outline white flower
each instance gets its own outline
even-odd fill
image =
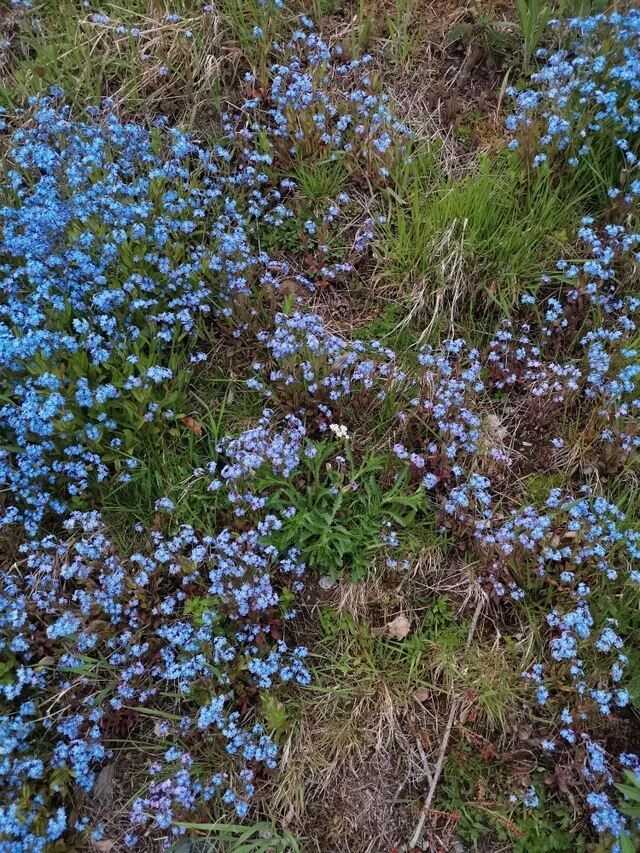
[[[349,440],[348,428],[344,425],[340,425],[333,423],[329,427],[337,439],[346,441]]]

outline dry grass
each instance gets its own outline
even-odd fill
[[[195,126],[204,115],[210,116],[215,105],[215,93],[220,89],[220,80],[237,78],[239,69],[239,51],[230,44],[221,19],[215,12],[206,12],[170,23],[151,6],[147,14],[127,17],[127,26],[137,28],[140,33],[133,46],[131,35],[118,33],[119,22],[97,23],[90,16],[79,23],[79,39],[86,39],[86,47],[93,61],[97,63],[106,62],[108,58],[116,57],[130,62],[128,79],[115,83],[112,96],[117,103],[125,103],[133,99],[144,102],[145,111],[151,115],[162,113]]]
[[[455,613],[454,625],[460,626],[462,647],[471,615],[486,603],[475,577],[475,567],[454,554],[430,546],[414,558],[406,574],[391,577],[378,574],[358,585],[342,580],[329,591],[309,590],[302,640],[312,649],[315,685],[299,690],[294,720],[283,747],[279,771],[262,790],[264,809],[277,824],[287,827],[302,838],[304,851],[359,853],[404,849],[417,821],[424,792],[432,784],[450,710],[455,707],[450,746],[455,752],[460,743],[471,743],[489,755],[508,748],[517,726],[521,677],[489,608],[478,621],[466,648],[449,645],[426,627],[434,602],[446,598]],[[455,819],[431,807],[425,823],[421,850],[455,850]],[[385,640],[383,627],[401,612],[406,615],[412,628],[404,641]],[[528,654],[524,633],[521,654]]]
[[[406,801],[424,776],[423,760],[416,736],[418,715],[413,708],[399,707],[389,685],[382,680],[366,692],[359,690],[347,698],[341,685],[337,685],[333,695],[307,705],[295,730],[285,746],[279,774],[270,797],[270,807],[283,823],[306,836],[311,850],[362,853],[390,848],[406,835],[412,819],[412,808]]]

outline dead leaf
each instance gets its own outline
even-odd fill
[[[516,732],[519,739],[522,740],[527,741],[531,740],[532,731],[532,727],[527,725],[518,725],[516,728]]]
[[[286,814],[282,820],[281,824],[283,828],[287,828],[291,823],[294,819],[296,815],[296,812],[293,804],[291,804]]]
[[[556,766],[553,771],[548,777],[544,779],[544,783],[549,786],[556,787],[564,794],[568,794],[573,781],[570,773],[566,769]]]
[[[195,419],[189,416],[185,416],[182,420],[183,425],[188,429],[189,429],[198,437],[202,437],[203,428],[201,423]]]
[[[431,691],[428,687],[423,687],[416,691],[413,695],[413,697],[416,701],[423,702],[427,700],[431,697]]]
[[[485,428],[489,436],[493,436],[503,442],[509,434],[509,430],[504,426],[501,420],[497,415],[490,413],[485,418]]]
[[[303,286],[294,279],[285,278],[279,282],[278,287],[279,292],[285,295],[293,294],[302,296],[306,294],[307,292]]]
[[[95,853],[109,853],[111,851],[116,849],[116,842],[108,839],[96,840],[90,839],[90,846],[92,851],[95,851]]]
[[[385,635],[393,639],[400,640],[404,639],[408,634],[410,630],[410,623],[406,616],[401,614],[394,619],[385,626],[384,631]]]
[[[115,764],[111,763],[104,766],[100,771],[97,777],[93,791],[93,795],[96,799],[110,801],[113,797],[113,784],[115,776]]]

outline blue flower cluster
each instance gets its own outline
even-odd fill
[[[463,341],[446,341],[436,355],[429,350],[419,358],[426,371],[409,409],[401,411],[395,453],[441,503],[443,525],[471,541],[483,570],[479,579],[493,600],[508,599],[516,603],[530,595],[550,604],[542,629],[546,638],[545,661],[536,662],[523,674],[533,687],[534,715],[547,721],[539,727],[540,751],[566,756],[578,768],[594,828],[617,839],[630,825],[613,805],[608,790],[622,766],[638,758],[628,753],[608,755],[601,739],[607,718],[629,705],[627,637],[614,603],[628,596],[637,601],[640,578],[640,538],[617,507],[585,485],[568,494],[552,488],[543,510],[530,505],[512,507],[518,491],[517,478],[508,475],[518,456],[500,439],[501,423],[512,421],[546,430],[537,452],[545,454],[551,471],[576,473],[560,412],[567,413],[584,463],[610,474],[637,458],[640,397],[637,339],[638,297],[624,288],[639,257],[640,236],[632,228],[640,185],[634,179],[637,114],[635,70],[640,67],[640,16],[636,12],[569,22],[569,30],[579,36],[570,53],[555,54],[533,79],[535,88],[516,96],[518,112],[507,125],[521,134],[513,146],[539,144],[544,151],[565,152],[571,166],[588,153],[591,142],[613,133],[624,156],[623,187],[609,189],[613,211],[604,225],[586,216],[578,235],[585,252],[581,260],[559,260],[556,275],[544,278],[541,298],[524,293],[520,317],[500,324],[485,354],[469,351]],[[525,796],[525,806],[538,801],[534,790]]]
[[[107,104],[77,118],[57,90],[14,117],[0,218],[3,230],[0,311],[1,482],[9,496],[0,523],[21,528],[25,537],[17,563],[2,576],[0,594],[1,695],[8,709],[0,715],[0,789],[0,833],[12,848],[39,851],[73,831],[101,833],[82,817],[74,829],[62,804],[69,790],[90,792],[113,739],[136,720],[152,753],[146,787],[131,805],[129,845],[158,828],[168,837],[179,833],[178,823],[219,799],[244,818],[260,767],[274,767],[278,749],[259,718],[263,691],[310,680],[304,647],[289,648],[281,633],[301,584],[304,554],[274,544],[296,509],[274,508],[266,484],[289,479],[328,441],[337,465],[344,465],[350,430],[393,397],[400,410],[388,444],[411,489],[430,491],[444,526],[475,549],[484,584],[494,600],[539,596],[550,604],[544,628],[548,657],[527,669],[543,752],[569,752],[579,762],[595,830],[618,837],[628,824],[611,803],[609,790],[617,767],[637,767],[635,755],[609,756],[599,739],[597,721],[628,705],[626,636],[607,604],[640,584],[640,540],[618,508],[588,488],[550,492],[545,507],[513,506],[513,454],[499,434],[509,406],[548,426],[561,406],[579,411],[576,425],[594,459],[620,467],[638,447],[638,377],[635,316],[640,302],[618,285],[619,273],[639,259],[640,237],[627,225],[640,189],[633,180],[609,194],[619,217],[602,227],[586,218],[579,235],[586,249],[583,261],[558,261],[555,295],[539,301],[525,293],[521,319],[501,325],[483,354],[458,338],[419,350],[414,371],[401,369],[396,354],[379,342],[346,341],[298,301],[263,325],[264,293],[274,294],[289,279],[307,288],[327,286],[352,270],[375,231],[370,218],[357,223],[339,260],[332,239],[352,199],[343,190],[308,207],[295,174],[301,165],[335,163],[379,186],[406,135],[368,71],[370,60],[348,61],[304,20],[288,45],[273,45],[275,61],[267,90],[250,74],[246,80],[249,97],[234,116],[225,116],[226,143],[208,149],[160,119],[152,131],[120,120]],[[161,497],[155,530],[140,530],[137,551],[117,548],[99,512],[90,509],[91,486],[114,476],[126,481],[137,464],[138,438],[178,418],[179,390],[189,375],[192,344],[212,333],[213,324],[256,353],[249,385],[268,405],[259,421],[218,443],[216,459],[194,474],[226,500],[226,527],[210,532],[173,526],[174,501]],[[590,140],[611,129],[629,170],[635,165],[629,140],[635,131],[638,12],[569,22],[578,39],[571,52],[553,55],[519,100],[512,128],[542,135],[541,148],[586,157]],[[265,229],[282,230],[293,221],[305,253],[304,262],[273,257],[262,248]],[[560,469],[566,437],[551,428],[540,446]],[[391,528],[380,535],[383,546],[398,546]],[[533,809],[539,800],[531,787],[522,802]],[[92,25],[111,27],[99,14]]]
[[[465,515],[471,502],[488,500],[485,490],[489,482],[472,472],[467,464],[480,449],[481,431],[481,418],[478,413],[478,400],[485,387],[481,377],[482,365],[479,352],[460,339],[444,341],[437,352],[430,346],[423,347],[418,355],[419,367],[409,386],[410,399],[407,407],[398,413],[399,429],[411,437],[411,451],[400,440],[392,447],[396,456],[407,463],[428,490],[442,484],[448,493],[444,511],[453,516]]]
[[[247,729],[238,709],[239,698],[282,682],[308,683],[304,651],[271,639],[286,613],[281,604],[283,589],[298,590],[303,567],[295,550],[281,557],[267,539],[279,521],[268,515],[258,528],[239,533],[226,529],[214,536],[198,536],[191,527],[183,527],[172,537],[157,531],[146,537],[142,550],[120,558],[97,512],[73,512],[64,523],[64,537],[48,535],[24,544],[19,576],[5,576],[0,599],[2,651],[13,663],[13,679],[0,687],[4,699],[16,704],[18,712],[0,717],[4,737],[2,779],[6,803],[33,781],[55,778],[56,770],[63,767],[81,790],[90,791],[96,779],[96,768],[108,755],[105,737],[128,708],[144,706],[153,711],[148,736],[157,743],[158,757],[150,771],[155,779],[147,795],[133,804],[132,824],[172,826],[175,812],[184,815],[218,793],[242,816],[246,811],[256,762],[272,766],[277,748],[259,722]],[[217,743],[239,762],[240,789],[214,758]],[[56,737],[51,754],[42,753],[41,743],[46,730]],[[180,702],[182,715],[175,718],[171,696]],[[58,708],[54,697],[63,690],[67,701]],[[191,734],[195,727],[201,733],[195,742]],[[4,822],[12,816],[5,808]]]
[[[607,188],[612,208],[607,222],[599,226],[591,216],[585,217],[578,234],[584,248],[585,260],[559,260],[555,277],[544,277],[545,285],[561,284],[561,297],[547,300],[544,322],[532,334],[528,324],[517,337],[509,330],[502,330],[494,344],[493,365],[496,388],[525,387],[544,405],[575,402],[578,397],[586,397],[594,403],[589,429],[591,446],[611,467],[620,466],[637,445],[638,370],[634,336],[640,302],[635,294],[618,287],[640,258],[640,235],[632,228],[640,187],[635,153],[640,129],[640,107],[636,96],[640,66],[640,13],[633,9],[627,12],[567,21],[560,31],[572,41],[571,47],[547,57],[542,70],[532,76],[533,88],[521,93],[511,90],[516,100],[516,113],[507,120],[508,128],[518,130],[527,147],[537,146],[534,164],[560,154],[571,167],[597,150],[608,146],[618,152],[620,185]],[[551,357],[561,339],[570,359],[561,364]],[[587,305],[590,325],[580,338],[578,322]],[[522,302],[533,304],[535,298],[525,295]]]
[[[369,67],[373,58],[367,55],[359,59],[345,60],[343,48],[338,44],[330,46],[315,32],[313,22],[301,15],[301,28],[295,31],[287,45],[273,44],[276,61],[269,69],[270,85],[264,92],[253,74],[247,74],[245,79],[249,96],[240,106],[241,121],[235,116],[225,116],[225,129],[249,142],[245,156],[248,168],[255,170],[259,185],[266,182],[270,165],[277,163],[288,171],[322,169],[335,164],[337,174],[345,176],[356,171],[376,187],[386,182],[392,160],[410,132],[391,112],[386,93],[377,93]],[[288,177],[280,180],[273,210],[263,217],[264,222],[279,227],[296,215],[306,220],[294,241],[305,250],[302,262],[296,267],[291,257],[284,264],[281,272],[305,288],[322,287],[335,283],[349,274],[373,237],[373,221],[352,205],[349,193],[339,189],[333,198],[313,198],[313,204],[296,197],[296,179]],[[258,212],[262,203],[257,195],[250,205]],[[335,244],[338,229],[340,233],[339,253]]]
[[[561,745],[574,747],[585,780],[609,784],[612,778],[604,752],[589,734],[589,724],[594,712],[609,718],[614,707],[623,708],[629,703],[629,694],[623,683],[628,659],[615,617],[602,614],[602,603],[611,602],[624,593],[629,584],[640,585],[640,534],[626,527],[622,513],[613,505],[600,497],[594,497],[585,486],[582,498],[569,498],[558,489],[552,490],[543,513],[530,506],[512,512],[509,518],[484,537],[484,543],[494,551],[493,573],[501,581],[517,578],[526,589],[540,597],[545,589],[551,593],[553,608],[545,620],[550,663],[533,663],[524,676],[534,684],[537,703],[545,708],[537,714],[548,716],[548,730],[541,733],[541,748],[554,753]],[[599,603],[596,611],[591,608],[591,601]]]
[[[2,523],[24,522],[33,533],[48,511],[64,512],[68,502],[108,476],[115,461],[124,481],[136,463],[134,448],[122,443],[122,432],[131,438],[173,416],[179,378],[175,344],[198,329],[199,319],[206,315],[231,316],[256,285],[277,287],[293,271],[254,248],[257,222],[278,226],[293,214],[284,197],[295,194],[295,180],[273,184],[269,172],[282,135],[316,144],[316,130],[289,127],[283,117],[320,111],[341,127],[320,144],[338,146],[337,137],[358,120],[365,123],[359,154],[380,148],[379,135],[398,129],[381,97],[366,94],[367,76],[340,93],[337,106],[322,93],[336,75],[348,75],[358,63],[337,67],[334,55],[317,36],[299,31],[283,53],[307,49],[303,60],[294,53],[287,66],[279,65],[268,102],[280,102],[280,111],[264,110],[259,99],[244,105],[252,123],[227,116],[228,146],[206,151],[182,132],[161,125],[151,132],[131,123],[122,123],[109,108],[90,108],[86,117],[76,119],[60,101],[61,90],[32,104],[31,114],[16,117],[6,175],[9,191],[1,209],[3,296],[0,306],[0,361],[4,404],[0,410],[0,424],[15,449],[0,452],[0,480],[7,483],[16,502],[3,512]],[[319,246],[318,276],[326,282],[351,269],[353,259],[365,249],[371,229],[366,225],[358,230],[348,261],[327,265],[324,246]],[[311,223],[316,230],[330,227],[349,197],[343,193]],[[297,276],[302,284],[314,286],[309,276]],[[236,337],[249,326],[239,322]],[[298,105],[297,89],[307,92]],[[265,134],[271,150],[262,151]]]
[[[238,437],[224,437],[217,448],[220,455],[216,461],[209,464],[207,473],[214,475],[208,486],[209,491],[216,491],[224,485],[227,498],[233,504],[235,516],[244,516],[248,511],[259,512],[267,505],[267,495],[255,493],[253,481],[258,473],[268,469],[270,473],[286,479],[297,469],[305,443],[306,429],[300,419],[292,415],[286,416],[283,424],[276,426],[273,422],[273,412],[266,408],[257,426],[244,430]]]
[[[0,772],[3,805],[0,811],[0,834],[13,849],[41,850],[68,833],[101,834],[82,817],[71,827],[64,802],[70,791],[91,792],[113,736],[127,731],[133,717],[151,746],[148,786],[133,803],[127,845],[157,828],[179,834],[177,823],[205,808],[214,797],[244,817],[260,766],[273,768],[278,750],[259,718],[262,693],[279,685],[309,683],[304,647],[289,648],[280,635],[305,570],[296,549],[280,550],[270,541],[292,511],[274,516],[255,483],[258,472],[286,478],[297,468],[301,453],[313,453],[301,413],[266,411],[258,424],[220,442],[216,461],[200,472],[233,508],[228,527],[206,535],[186,525],[169,535],[175,505],[168,497],[157,500],[158,530],[139,530],[139,549],[129,554],[115,546],[99,512],[89,508],[93,486],[114,476],[125,483],[138,463],[139,437],[162,433],[165,422],[179,420],[180,390],[189,377],[189,364],[207,359],[206,354],[190,355],[195,338],[208,339],[213,321],[239,339],[253,330],[260,287],[276,289],[296,272],[258,249],[260,227],[281,227],[297,206],[297,182],[273,178],[273,162],[284,144],[290,160],[319,144],[382,178],[399,127],[365,72],[367,61],[343,64],[338,50],[325,47],[306,21],[289,46],[275,48],[280,58],[270,93],[226,119],[227,142],[208,150],[160,118],[152,130],[119,119],[108,102],[75,116],[58,88],[7,120],[11,133],[2,204],[2,294],[0,300],[0,426],[6,439],[0,458],[0,479],[8,495],[0,523],[24,534],[20,560],[1,577],[0,618],[4,742]],[[258,344],[277,364],[264,389],[286,387],[285,371],[298,369],[305,344],[317,351],[296,375],[304,394],[315,381],[323,387],[318,407],[361,390],[380,394],[385,381],[397,378],[392,355],[380,345],[349,344],[327,333],[316,316],[277,317],[275,332],[259,336]],[[347,260],[332,266],[321,242],[351,199],[342,193],[316,210],[304,228],[319,255],[318,276],[326,282],[349,270],[373,236],[369,219],[357,226]],[[112,22],[94,14],[90,24],[111,29]],[[115,34],[142,43],[145,35],[129,31]],[[313,288],[313,279],[299,275],[300,283]]]
[[[372,56],[365,55],[358,59],[346,59],[341,44],[328,45],[314,30],[314,24],[305,16],[300,17],[301,28],[295,31],[286,47],[274,43],[273,48],[279,61],[271,66],[268,99],[263,99],[258,93],[244,104],[243,109],[253,116],[264,100],[269,104],[265,115],[259,117],[260,127],[274,143],[279,154],[293,158],[301,155],[317,162],[338,160],[345,157],[365,164],[374,178],[376,174],[386,175],[387,156],[397,150],[398,138],[408,134],[407,128],[395,118],[388,105],[389,98],[386,93],[376,93],[371,71]],[[248,82],[256,82],[249,75]]]
[[[568,21],[564,29],[574,38],[570,48],[549,56],[542,70],[532,77],[533,89],[515,93],[517,110],[506,125],[521,134],[511,147],[535,148],[534,165],[561,153],[571,167],[607,143],[621,153],[620,186],[608,189],[612,207],[607,223],[599,226],[592,217],[585,217],[578,235],[586,251],[583,261],[558,261],[556,276],[545,278],[545,286],[560,285],[559,293],[540,302],[526,294],[521,301],[532,313],[519,325],[505,323],[493,339],[487,359],[489,387],[513,394],[531,419],[551,424],[560,408],[571,411],[583,455],[593,458],[593,466],[608,473],[618,471],[637,452],[640,399],[638,356],[636,349],[638,298],[625,290],[630,271],[639,258],[640,236],[629,227],[635,216],[640,185],[635,176],[640,112],[636,98],[640,65],[640,14],[634,10]],[[482,533],[481,540],[493,556],[490,589],[503,595],[504,583],[516,578],[522,586],[553,604],[546,618],[548,661],[534,663],[524,674],[534,687],[538,716],[547,719],[547,727],[539,732],[543,752],[573,754],[573,766],[579,766],[594,829],[613,838],[612,849],[620,850],[619,837],[633,826],[615,807],[607,790],[621,767],[638,767],[638,757],[632,754],[608,755],[594,731],[603,732],[597,717],[608,717],[631,702],[625,677],[629,662],[625,635],[615,604],[626,596],[637,601],[640,578],[640,535],[630,528],[619,508],[583,485],[574,497],[552,488],[543,511],[530,506],[514,510]],[[566,441],[562,435],[551,437],[550,455],[561,470]]]
[[[313,400],[319,416],[318,429],[323,433],[334,416],[339,420],[344,408],[356,400],[362,404],[366,399],[370,404],[382,399],[391,384],[401,383],[405,378],[403,373],[396,365],[395,353],[377,341],[368,342],[350,341],[330,332],[319,315],[295,311],[291,316],[276,314],[274,332],[264,331],[258,333],[258,340],[265,345],[273,363],[268,365],[257,361],[252,365],[256,375],[250,381],[250,386],[264,393],[267,399],[294,406],[302,400]]]
[[[532,133],[522,135],[528,142],[531,137],[537,150],[533,162],[538,166],[554,154],[562,153],[570,166],[574,166],[591,151],[595,139],[597,144],[604,138],[619,149],[624,163],[632,168],[638,160],[633,152],[635,137],[640,129],[640,104],[636,98],[640,82],[640,63],[638,52],[640,33],[640,14],[636,8],[623,13],[602,14],[555,23],[572,42],[571,46],[550,55],[543,48],[537,55],[546,61],[541,70],[531,76],[533,87],[521,93],[512,88],[508,91],[516,100],[516,112],[506,120],[510,131],[531,129]],[[630,184],[628,191],[634,198],[640,189],[637,181]],[[519,147],[519,140],[514,140],[510,147]]]
[[[6,176],[8,190],[0,214],[2,226],[2,299],[0,303],[1,427],[13,448],[0,453],[0,480],[6,483],[16,501],[3,512],[2,524],[22,521],[33,533],[48,511],[63,512],[68,501],[109,475],[108,462],[117,461],[124,479],[135,464],[133,448],[122,444],[123,431],[132,436],[163,417],[171,418],[176,398],[172,344],[195,330],[199,319],[232,290],[247,291],[245,272],[253,263],[241,225],[234,226],[234,214],[224,209],[222,182],[215,159],[179,131],[149,130],[119,121],[108,109],[81,120],[72,118],[70,110],[50,96],[35,103],[28,121],[13,134]]]

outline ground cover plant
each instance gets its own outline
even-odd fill
[[[464,5],[435,16],[419,2],[224,2],[130,3],[15,0],[1,9],[0,459],[0,851],[552,850],[633,851],[639,846],[640,599],[638,266],[640,12],[569,4]]]

